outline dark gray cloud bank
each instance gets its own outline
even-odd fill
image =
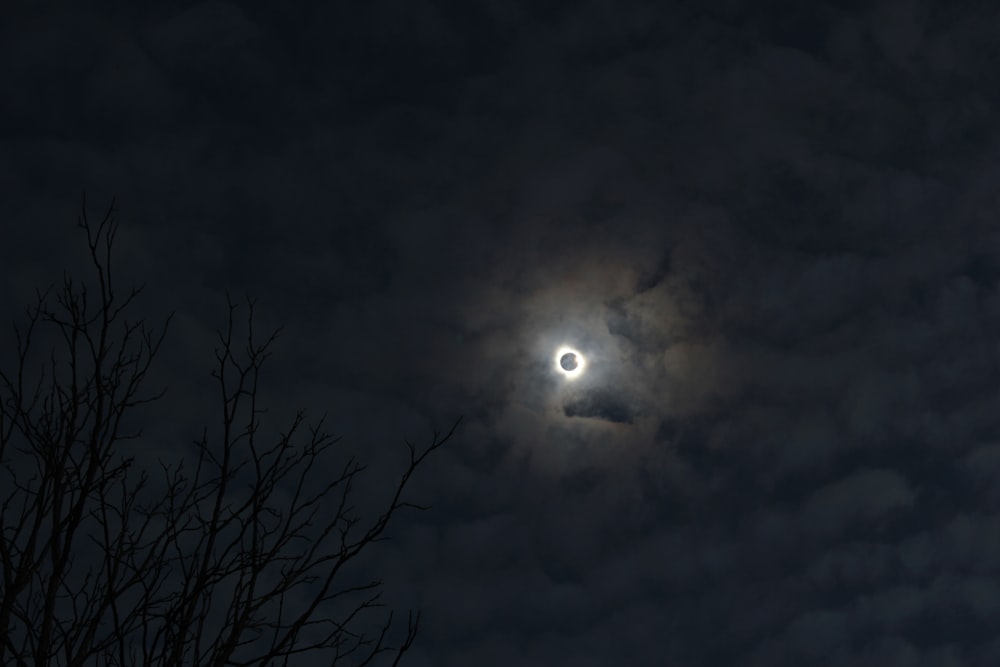
[[[393,595],[424,610],[425,625],[412,665],[1000,665],[1000,363],[1000,223],[997,70],[1000,11],[987,3],[872,2],[560,3],[385,1],[318,4],[302,11],[216,2],[103,12],[51,3],[11,12],[0,33],[0,206],[4,304],[21,302],[77,260],[73,223],[81,190],[99,207],[116,193],[122,218],[122,271],[148,284],[147,303],[154,312],[178,311],[161,379],[175,388],[157,414],[183,437],[188,382],[206,372],[226,290],[256,295],[264,324],[285,324],[286,332],[269,380],[278,413],[298,405],[329,411],[332,427],[380,465],[389,466],[401,437],[417,438],[465,414],[461,438],[427,470],[418,495],[436,508],[402,525],[380,556]],[[568,382],[555,370],[553,355],[564,343],[586,354],[587,373]]]

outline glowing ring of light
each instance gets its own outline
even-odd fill
[[[585,358],[579,350],[565,346],[562,346],[556,351],[554,359],[554,365],[556,370],[568,379],[574,379],[580,376],[586,367],[586,362]],[[577,362],[577,367],[571,370],[567,370],[562,367],[560,361],[565,354],[571,354],[575,355]]]

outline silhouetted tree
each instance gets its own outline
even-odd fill
[[[396,664],[414,642],[420,614],[408,613],[404,628],[381,603],[382,581],[344,574],[383,534],[398,510],[416,506],[404,500],[404,491],[417,468],[452,436],[457,424],[422,448],[408,444],[408,465],[389,490],[383,508],[366,521],[351,501],[364,467],[351,456],[334,468],[325,461],[337,441],[299,413],[283,433],[268,440],[259,426],[258,377],[278,332],[258,340],[253,329],[253,303],[248,303],[245,333],[241,334],[231,301],[227,326],[219,333],[213,375],[218,384],[221,437],[209,438],[207,429],[183,456],[149,471],[131,453],[142,432],[128,430],[135,408],[161,396],[144,392],[148,373],[167,330],[127,316],[140,290],[119,291],[112,270],[112,249],[117,228],[113,205],[99,223],[88,221],[85,201],[79,225],[85,234],[94,278],[88,283],[65,277],[60,288],[41,293],[17,332],[14,368],[0,375],[0,665],[249,665],[294,664],[301,655],[328,664]],[[38,358],[37,349],[46,332],[57,334],[54,343]]]

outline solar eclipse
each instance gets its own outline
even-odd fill
[[[584,357],[578,350],[567,347],[562,347],[557,350],[555,357],[555,367],[558,372],[568,379],[573,379],[581,375],[586,365]]]

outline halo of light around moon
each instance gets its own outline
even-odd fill
[[[581,353],[577,350],[565,346],[558,349],[555,356],[555,367],[558,372],[568,379],[573,379],[581,375],[586,365],[585,359]]]

